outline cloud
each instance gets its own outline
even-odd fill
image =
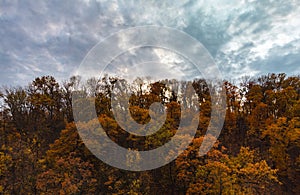
[[[137,77],[150,78],[153,80],[170,79],[185,80],[194,78],[199,73],[193,64],[183,57],[177,54],[172,51],[161,48],[145,47],[140,48],[136,48],[124,53],[113,60],[105,70],[104,74],[114,75],[132,81],[136,79]]]
[[[38,76],[45,75],[52,75],[61,80],[67,79],[77,68],[88,51],[96,44],[111,34],[127,28],[142,25],[157,25],[173,27],[184,31],[199,40],[211,53],[225,78],[236,78],[242,75],[249,75],[253,76],[270,72],[285,72],[289,74],[299,74],[300,32],[300,2],[295,0],[279,1],[264,0],[258,1],[218,0],[209,2],[203,0],[195,1],[191,0],[177,1],[159,1],[109,0],[103,1],[87,0],[81,1],[77,0],[71,1],[5,1],[0,1],[0,69],[0,84],[24,85]],[[151,56],[159,55],[162,62],[172,56],[165,52],[158,53],[152,52]],[[184,62],[176,65],[184,67]]]
[[[230,17],[231,24],[228,28],[227,32],[231,39],[220,47],[216,56],[216,60],[219,65],[223,69],[225,73],[235,77],[242,76],[248,74],[252,76],[259,74],[265,74],[269,72],[279,72],[294,73],[298,66],[299,62],[300,44],[300,29],[299,27],[300,9],[298,1],[288,1],[284,2],[274,1],[263,1],[255,2],[246,5],[249,7],[245,9],[236,10],[237,13]]]

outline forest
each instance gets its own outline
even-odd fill
[[[78,132],[73,113],[73,94],[80,89],[86,100],[92,102],[98,117],[91,120],[82,121],[80,128],[95,132],[95,124],[100,123],[109,138],[122,147],[134,150],[147,150],[160,147],[170,140],[178,128],[182,111],[179,105],[187,101],[167,87],[167,82],[177,83],[182,87],[183,81],[168,80],[151,82],[138,78],[134,81],[135,87],[129,101],[129,106],[131,117],[142,125],[150,121],[149,108],[153,102],[161,102],[167,113],[164,124],[155,134],[147,136],[135,136],[123,130],[115,119],[111,106],[112,87],[120,78],[105,76],[101,79],[92,78],[83,82],[80,77],[74,76],[60,83],[52,76],[38,77],[26,86],[20,87],[2,87],[0,93],[0,194],[127,194],[131,195],[146,194],[284,194],[300,194],[300,76],[288,76],[283,73],[271,73],[254,78],[244,77],[237,82],[224,81],[223,85],[226,91],[226,112],[224,124],[218,140],[206,155],[200,156],[199,150],[211,118],[211,96],[208,82],[200,78],[190,81],[197,95],[197,101],[200,107],[199,122],[195,136],[190,144],[176,159],[161,167],[145,171],[127,171],[110,166],[96,157],[86,146]],[[127,163],[131,164],[130,157]],[[82,110],[88,109],[82,106]]]

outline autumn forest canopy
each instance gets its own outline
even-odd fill
[[[94,78],[83,81],[79,76],[74,76],[60,84],[53,76],[45,76],[37,78],[25,87],[2,87],[0,94],[0,194],[295,194],[300,193],[300,76],[291,76],[281,73],[264,75],[256,78],[245,77],[238,82],[223,81],[223,85],[226,93],[226,112],[224,124],[218,140],[205,156],[199,156],[199,150],[212,118],[212,92],[216,90],[209,81],[200,78],[192,81],[162,80],[153,82],[149,79],[137,78],[130,84],[124,79],[106,76],[99,80]],[[79,133],[74,121],[73,106],[78,106],[81,112],[76,114],[81,120],[79,125],[84,134],[92,138],[91,142],[96,143],[103,136],[107,136],[120,146],[134,150],[141,150],[145,151],[158,148],[171,140],[178,129],[182,118],[191,118],[189,112],[183,110],[182,104],[189,108],[199,106],[200,110],[196,134],[187,148],[174,160],[159,168],[138,172],[122,170],[111,166],[98,159],[87,147]],[[128,101],[130,116],[138,123],[144,125],[150,121],[152,114],[151,105],[159,101],[162,105],[156,112],[165,112],[164,122],[157,132],[146,136],[134,135],[124,130],[116,118],[116,110],[112,107],[113,91],[117,82],[122,82],[124,89],[130,89],[131,94],[128,100],[119,98],[120,103],[116,107],[121,110]],[[182,95],[187,83],[192,86],[196,94],[196,104]],[[96,128],[99,122],[106,132],[101,134]],[[127,157],[126,164],[133,165],[133,159]],[[96,119],[89,110],[96,110]],[[113,155],[104,150],[108,158]],[[132,127],[124,120],[125,126]],[[74,95],[82,97],[74,100]]]

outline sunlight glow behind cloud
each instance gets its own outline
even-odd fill
[[[237,78],[244,75],[253,76],[270,72],[285,72],[291,75],[299,74],[300,50],[300,2],[296,0],[278,1],[267,0],[255,1],[238,1],[220,0],[208,2],[203,0],[195,1],[135,1],[131,0],[109,1],[97,1],[93,0],[77,1],[14,1],[0,0],[0,64],[1,68],[0,83],[8,85],[24,85],[38,76],[45,75],[53,75],[59,80],[67,79],[79,65],[86,54],[92,47],[107,36],[120,30],[141,25],[154,25],[167,26],[181,30],[191,35],[201,42],[212,55],[226,79]],[[171,59],[172,55],[161,52],[156,54],[165,62]],[[182,67],[185,63],[177,63]],[[159,74],[153,70],[153,74]]]

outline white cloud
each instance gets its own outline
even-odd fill
[[[222,0],[210,1],[201,0],[197,1],[188,0],[180,1],[159,1],[109,0],[101,1],[87,0],[81,1],[0,1],[0,52],[1,84],[14,83],[19,84],[26,83],[40,75],[53,75],[60,79],[67,79],[88,52],[96,43],[112,33],[131,27],[150,24],[173,27],[184,31],[201,41],[215,59],[225,77],[231,78],[240,76],[244,74],[254,75],[282,71],[292,74],[299,72],[300,35],[300,2],[296,0],[278,1],[271,1],[267,0],[255,1]],[[185,63],[177,62],[175,56],[155,52],[150,55],[164,55],[159,57],[165,63],[181,66],[184,70],[188,69]],[[135,59],[130,63],[141,63]],[[119,41],[119,45],[127,43]]]
[[[283,3],[269,2],[258,1],[248,5],[248,7],[236,11],[234,15],[227,16],[232,20],[227,32],[231,38],[230,40],[221,46],[216,57],[219,65],[224,69],[226,74],[237,77],[246,73],[250,75],[265,74],[269,71],[278,72],[280,68],[276,68],[273,64],[273,70],[267,61],[274,58],[276,56],[279,61],[276,63],[283,63],[279,65],[284,67],[284,56],[291,53],[299,53],[300,27],[299,29],[300,16],[299,3],[296,1],[287,1]],[[290,11],[286,13],[284,7],[289,7]],[[290,64],[296,69],[297,64]],[[275,53],[274,48],[278,48]],[[234,71],[235,75],[231,75]]]

